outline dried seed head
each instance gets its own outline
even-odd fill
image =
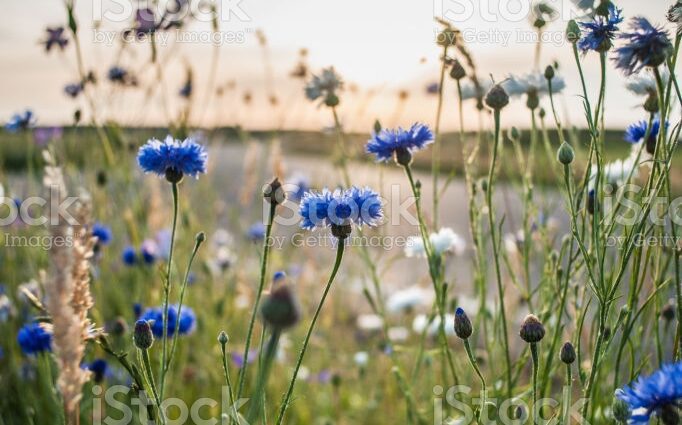
[[[545,332],[544,327],[538,318],[538,317],[530,313],[525,319],[521,327],[519,334],[521,338],[525,341],[529,343],[535,343],[539,342],[544,338]]]

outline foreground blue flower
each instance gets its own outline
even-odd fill
[[[597,15],[592,22],[580,22],[579,25],[584,31],[581,38],[577,44],[578,48],[584,53],[591,50],[599,52],[607,52],[612,46],[612,42],[618,29],[618,25],[623,21],[621,14],[621,10],[610,4],[608,17]]]
[[[640,377],[632,383],[616,391],[616,398],[625,401],[628,405],[632,414],[630,424],[648,424],[653,414],[661,419],[663,424],[673,423],[677,424],[679,422],[669,422],[671,416],[679,419],[676,404],[682,400],[682,362],[666,365],[648,377]]]
[[[100,245],[107,245],[111,242],[112,238],[112,232],[110,228],[106,226],[101,223],[95,223],[92,228],[92,235],[97,238],[97,243]]]
[[[625,133],[624,140],[630,143],[635,144],[641,142],[644,138],[647,132],[648,122],[644,120],[640,121],[632,124],[627,127]],[[660,120],[661,119],[657,118],[653,121],[651,130],[647,142],[650,140],[656,140],[660,129]],[[666,122],[666,129],[670,125]]]
[[[28,109],[20,113],[15,113],[12,117],[5,125],[6,130],[12,133],[29,129],[35,126],[36,120],[32,110]]]
[[[395,157],[397,162],[402,165],[405,161],[409,162],[407,158],[411,159],[411,155],[415,152],[423,149],[428,145],[433,142],[434,136],[428,126],[420,123],[414,123],[408,131],[401,128],[381,130],[378,134],[374,134],[372,138],[366,143],[366,152],[375,155],[377,161],[385,162]]]
[[[28,355],[32,355],[47,351],[51,351],[52,334],[43,329],[38,323],[30,323],[22,327],[19,331],[17,337],[17,341],[23,353]]]
[[[626,44],[616,49],[616,54],[614,58],[616,68],[620,69],[627,75],[631,75],[638,72],[645,67],[650,67],[654,68],[664,63],[668,57],[672,53],[673,47],[669,39],[667,31],[661,28],[654,27],[646,18],[640,17],[633,18],[630,27],[632,32],[626,32],[620,35],[619,38],[625,40]]]
[[[161,177],[164,177],[171,182],[179,182],[184,175],[197,178],[199,174],[206,173],[207,153],[204,147],[198,144],[191,139],[186,139],[182,141],[175,139],[168,135],[164,141],[152,139],[140,148],[137,156],[138,164],[145,173],[154,173]]]
[[[149,308],[141,315],[140,320],[150,322],[152,332],[155,338],[163,338],[163,306],[157,307]],[[192,309],[183,305],[181,310],[178,331],[178,335],[185,335],[191,333],[194,329],[196,325],[196,316]],[[168,309],[167,330],[167,334],[170,338],[174,336],[176,326],[178,318],[178,305],[170,305]]]
[[[375,227],[383,216],[383,208],[378,194],[369,188],[361,188],[353,187],[349,189],[330,191],[326,189],[319,193],[307,192],[301,201],[299,212],[303,219],[301,223],[302,228],[310,230],[315,228],[348,226],[352,224],[359,226],[366,225]]]

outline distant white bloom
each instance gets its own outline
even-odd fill
[[[209,261],[209,266],[211,273],[215,276],[219,275],[223,273],[227,270],[236,262],[236,258],[232,251],[228,248],[224,246],[217,248],[217,249],[213,256]]]
[[[3,293],[0,297],[0,323],[6,322],[10,317],[14,315],[14,308],[9,298]]]
[[[373,314],[363,314],[358,316],[356,322],[358,329],[366,331],[377,331],[382,329],[383,325],[383,321],[381,317],[377,315]]]
[[[631,174],[634,179],[638,176],[638,172],[637,165],[634,157],[629,157],[624,159],[617,159],[617,160],[605,165],[603,171],[604,177],[603,181],[607,184],[609,184],[617,186],[623,184]],[[591,190],[594,188],[594,182],[596,178],[597,170],[596,164],[592,164],[590,182],[589,180],[588,189]]]
[[[412,286],[405,289],[397,291],[389,296],[386,302],[387,311],[391,313],[398,313],[409,309],[413,309],[419,306],[430,304],[434,296],[433,291],[417,286]]]
[[[233,237],[230,232],[225,229],[221,228],[215,231],[211,240],[214,247],[222,247],[230,245],[233,243]]]
[[[301,366],[298,372],[298,379],[299,379],[303,381],[307,381],[310,377],[310,370],[305,366]]]
[[[628,78],[625,86],[627,90],[636,95],[644,96],[648,96],[649,94],[657,92],[657,86],[654,74],[650,72],[641,72]],[[661,75],[664,85],[668,83],[669,74],[667,70],[663,69]]]
[[[429,326],[429,319],[427,315],[421,314],[414,318],[412,325],[412,328],[415,333],[421,334],[426,328],[428,325],[427,335],[432,336],[437,335],[440,331],[440,317],[436,316]],[[446,335],[449,336],[455,335],[453,326],[447,326],[446,324],[445,329]],[[454,323],[454,315],[450,314],[445,314],[445,323]]]
[[[434,253],[438,255],[448,252],[451,252],[457,255],[461,255],[467,246],[463,238],[458,235],[450,228],[441,228],[437,233],[433,233],[428,237],[434,249]],[[426,255],[422,239],[417,236],[412,236],[408,238],[404,251],[407,257],[423,257]]]
[[[521,96],[527,94],[531,89],[535,89],[538,94],[549,94],[549,86],[543,72],[536,71],[534,72],[519,76],[515,75],[509,75],[507,80],[502,83],[503,86],[509,96]],[[565,80],[560,75],[555,75],[552,81],[552,92],[555,94],[560,92],[566,87]]]
[[[519,254],[520,249],[523,245],[524,241],[524,233],[520,230],[515,233],[509,233],[504,236],[504,245],[505,249],[509,255],[513,256]]]
[[[409,336],[409,330],[404,327],[392,327],[388,329],[388,340],[395,342],[403,342],[407,340]]]
[[[368,353],[364,351],[359,351],[361,352],[356,352],[354,356],[354,362],[358,367],[362,367],[366,366],[369,360],[369,355]]]
[[[476,99],[479,97],[483,97],[493,84],[487,79],[484,80],[480,81],[479,80],[480,88],[479,90],[473,82],[469,81],[464,82],[461,86],[461,94],[462,100]]]

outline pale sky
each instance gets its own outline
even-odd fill
[[[101,83],[95,96],[100,120],[111,119],[127,125],[165,125],[179,115],[182,105],[177,95],[189,65],[194,72],[195,90],[191,116],[193,125],[230,125],[238,123],[248,128],[295,128],[318,129],[332,124],[329,111],[304,100],[301,83],[289,77],[301,48],[308,48],[308,64],[313,72],[332,64],[352,88],[342,95],[340,113],[345,126],[352,130],[369,131],[376,117],[386,125],[407,125],[416,120],[434,124],[437,98],[424,94],[427,83],[438,81],[440,49],[434,43],[439,26],[432,17],[445,12],[465,34],[482,78],[504,79],[508,74],[532,71],[535,43],[523,38],[533,33],[523,11],[529,0],[241,0],[221,0],[240,8],[220,22],[222,34],[231,40],[218,48],[203,40],[160,46],[165,94],[146,94],[143,89],[113,90],[108,82]],[[40,43],[46,26],[66,25],[66,14],[61,0],[4,0],[0,29],[0,75],[0,119],[4,121],[14,112],[30,106],[44,125],[69,123],[76,107],[89,111],[83,98],[74,101],[63,94],[64,85],[77,81],[73,43],[62,53],[54,51],[46,55]],[[132,17],[119,22],[108,13],[102,20],[96,35],[93,17],[99,5],[103,12],[120,12],[127,0],[76,0],[86,67],[96,70],[102,81],[109,67],[116,64],[135,70],[143,86],[159,79],[150,63],[150,45],[136,42],[121,52],[120,43],[109,44],[100,42],[130,25]],[[583,125],[582,108],[578,94],[580,90],[570,47],[561,39],[570,7],[547,31],[551,41],[543,45],[541,68],[557,59],[568,84],[560,105],[571,124]],[[641,101],[624,91],[624,79],[617,71],[609,69],[606,116],[609,127],[621,127],[642,118]],[[618,0],[626,18],[643,14],[654,23],[665,24],[665,13],[672,0]],[[222,85],[234,80],[234,89],[227,89],[221,99],[206,97],[212,58],[217,49],[219,56],[215,83]],[[457,129],[454,83],[447,79],[443,127],[447,130]],[[505,123],[527,127],[529,113],[520,99],[505,111]],[[592,53],[583,61],[591,94],[596,97],[598,86],[598,58]],[[185,36],[199,38],[210,35],[211,23],[194,21],[186,29]],[[266,52],[259,45],[255,30],[262,30],[267,38]],[[470,129],[476,126],[476,115],[467,111],[466,120]],[[405,89],[410,95],[402,106],[398,101],[398,93]],[[241,99],[246,92],[253,93],[252,105],[245,105]],[[280,103],[274,109],[267,101],[272,93]],[[557,0],[552,2],[559,10],[564,6]]]

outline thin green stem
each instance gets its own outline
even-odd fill
[[[280,330],[274,330],[270,338],[266,347],[265,356],[262,362],[254,394],[254,401],[251,406],[247,415],[247,422],[250,423],[255,420],[259,419],[258,417],[262,410],[264,394],[271,367],[276,354],[281,332]]]
[[[259,284],[248,328],[243,357],[244,359],[248,358],[254,327],[259,309],[260,301],[265,284],[270,247],[270,240],[277,203],[270,203],[269,217],[266,226],[265,238],[263,242],[263,251],[261,259]],[[242,393],[245,381],[245,374],[248,362],[246,360],[240,369],[238,381],[237,399],[241,398]]]
[[[343,239],[338,239],[338,244],[335,262],[330,276],[307,332],[300,352],[296,364],[293,375],[281,405],[276,423],[277,425],[281,425],[284,419],[285,414],[289,404],[300,368],[317,321],[340,266],[343,257],[345,242]]]
[[[443,48],[440,74],[438,90],[438,96],[436,116],[434,131],[434,140],[432,154],[432,169],[433,191],[433,224],[435,228],[437,228],[439,215],[438,208],[439,202],[438,189],[439,185],[438,184],[440,169],[440,129],[443,101],[443,88],[445,80],[447,50],[448,46],[447,43]]]
[[[154,374],[152,370],[149,354],[147,349],[138,349],[138,354],[140,355],[147,380],[148,386],[150,389],[153,396],[158,409],[158,413],[162,424],[166,424],[165,415],[162,406],[161,398],[157,389],[154,378]]]
[[[234,393],[228,367],[226,345],[221,343],[222,364],[223,368],[224,376],[226,385],[228,389],[229,399],[230,397],[229,403],[232,408],[232,412],[233,416],[229,418],[228,424],[232,422],[233,419],[239,421],[238,417],[239,418],[234,397]]]

